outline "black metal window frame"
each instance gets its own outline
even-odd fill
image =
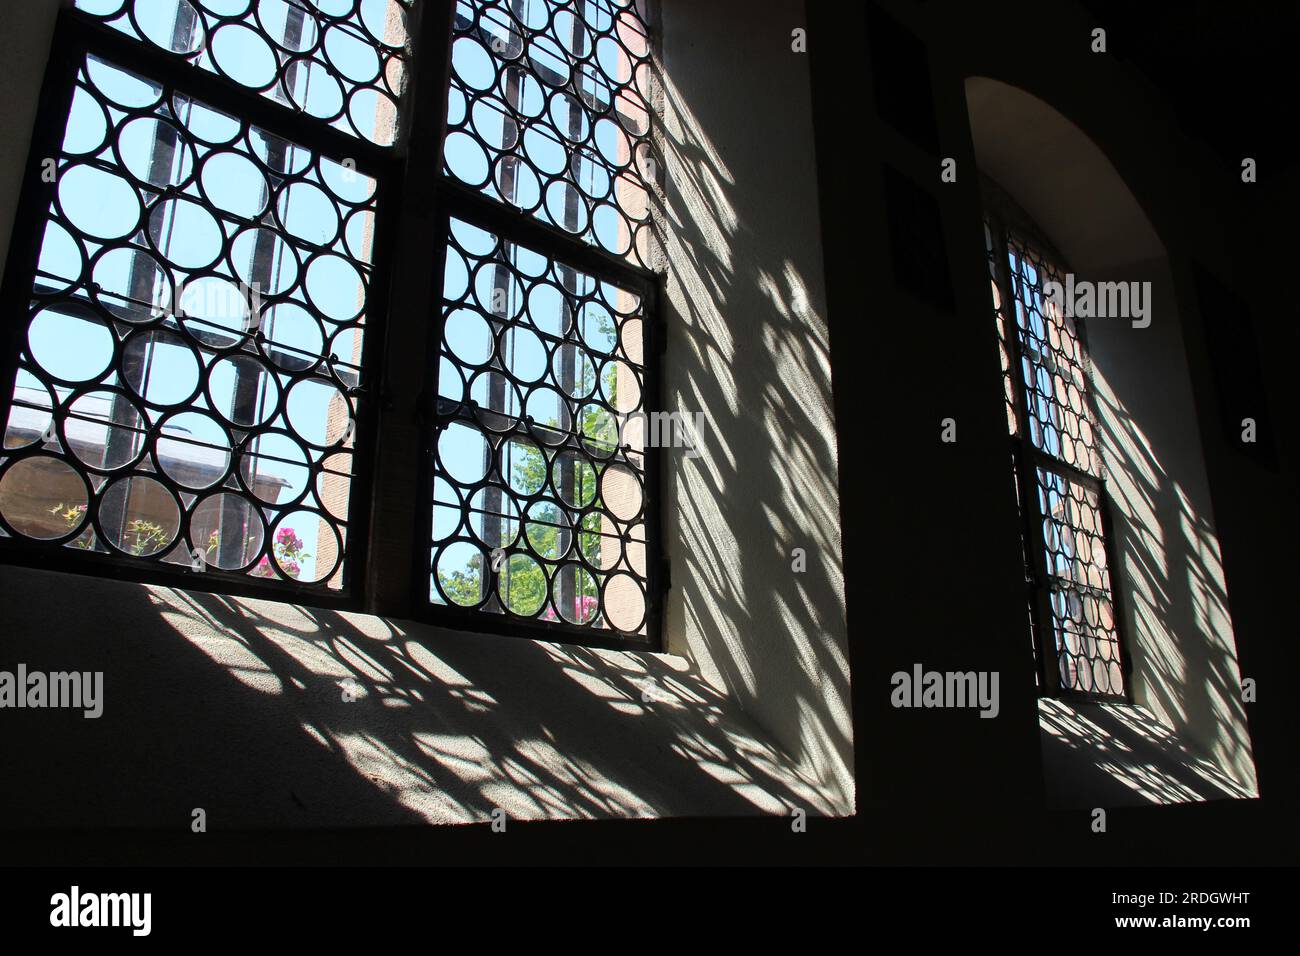
[[[71,6],[60,9],[38,104],[38,109],[0,293],[0,306],[8,326],[0,363],[0,412],[8,422],[25,325],[20,318],[28,313],[47,216],[58,189],[57,177],[43,176],[44,159],[61,155],[61,144],[70,116],[78,72],[90,56],[162,87],[165,96],[180,95],[222,112],[287,143],[352,168],[375,181],[375,221],[371,280],[366,296],[367,325],[359,370],[364,382],[377,382],[390,281],[389,246],[402,173],[398,154],[284,106],[220,74],[198,68],[181,57],[120,32]],[[362,581],[368,553],[371,470],[365,465],[373,455],[377,409],[366,384],[348,391],[355,404],[352,454],[355,465],[351,478],[346,524],[348,534],[341,586],[250,577],[246,570],[225,571],[208,564],[198,571],[190,566],[140,562],[115,555],[6,538],[0,542],[0,559],[9,563],[243,596],[288,600],[328,608],[362,609]]]
[[[669,574],[661,549],[662,503],[661,451],[645,449],[645,493],[647,498],[645,635],[624,635],[436,605],[428,600],[432,483],[431,457],[436,444],[439,338],[436,331],[450,218],[463,220],[641,297],[645,356],[644,409],[649,414],[662,408],[660,360],[666,346],[661,317],[664,276],[616,257],[460,184],[442,172],[456,0],[421,0],[410,20],[409,80],[399,115],[400,136],[393,146],[381,146],[275,102],[260,92],[123,33],[69,6],[60,10],[42,88],[0,293],[0,312],[9,324],[0,356],[0,420],[8,421],[25,324],[46,218],[58,185],[43,176],[42,160],[59,155],[79,68],[89,54],[245,121],[277,137],[337,162],[346,162],[376,182],[374,240],[361,373],[366,384],[356,390],[354,462],[347,521],[347,556],[342,587],[253,579],[245,573],[138,562],[110,555],[7,538],[0,540],[0,562],[130,581],[416,619],[456,629],[614,649],[660,650],[663,597]],[[401,380],[390,338],[396,328],[411,332],[415,324],[427,331],[422,385],[416,390]],[[413,406],[421,442],[418,475],[398,474],[384,464],[384,446],[394,447],[407,433],[394,407]],[[375,515],[384,500],[409,519],[415,535],[408,544],[382,532]],[[407,588],[381,588],[377,584],[398,575],[410,578]],[[659,34],[652,19],[650,38],[655,45]],[[410,374],[412,356],[401,356]]]
[[[522,246],[553,262],[640,296],[644,357],[643,411],[650,416],[662,409],[661,358],[667,348],[662,319],[664,276],[616,256],[553,225],[489,197],[441,172],[447,125],[446,107],[451,81],[450,44],[440,71],[440,121],[436,142],[411,142],[412,151],[420,151],[424,168],[439,170],[434,187],[435,233],[442,241],[433,260],[431,299],[440,316],[450,221],[454,218],[493,233],[506,243]],[[661,651],[663,607],[669,572],[662,550],[662,448],[651,446],[644,448],[644,490],[646,505],[644,635],[517,617],[511,614],[435,603],[429,599],[432,543],[430,535],[434,506],[434,459],[440,429],[450,423],[447,415],[438,413],[438,373],[442,344],[440,335],[429,336],[426,365],[430,375],[418,409],[425,439],[421,448],[420,503],[413,554],[416,585],[412,613],[418,619],[454,629],[609,649]],[[652,47],[658,42],[657,3],[648,3],[647,26]],[[457,4],[452,0],[441,13],[453,38]],[[658,136],[658,126],[652,118],[652,136]]]
[[[1009,265],[1012,234],[1036,247],[1060,269],[1068,271],[1068,262],[1042,230],[1001,187],[984,176],[981,185],[989,259],[1006,323],[1005,347],[1009,354],[1009,383],[1014,395],[1007,397],[1015,417],[1016,432],[1009,435],[1013,475],[1016,485],[1031,636],[1039,695],[1088,703],[1132,703],[1132,661],[1126,636],[1110,499],[1105,477],[1091,474],[1038,447],[1031,438],[1028,387],[1024,379],[1022,341],[1015,314],[1016,296]],[[1046,516],[1041,509],[1037,473],[1041,469],[1075,483],[1096,495],[1110,584],[1109,591],[1124,692],[1120,694],[1097,693],[1063,685],[1058,652],[1054,645],[1054,612],[1051,606],[1051,583],[1056,576],[1048,568],[1048,549],[1043,539]],[[1086,322],[1077,315],[1073,320],[1083,355],[1086,381],[1092,383]],[[1097,419],[1089,388],[1082,395],[1085,414],[1094,425]]]

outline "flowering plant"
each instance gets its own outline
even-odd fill
[[[68,505],[61,502],[49,510],[51,514],[58,515],[65,523],[69,531],[81,522],[87,508],[86,504]],[[87,526],[86,530],[73,541],[76,547],[86,550],[94,549],[94,532],[92,527]]]
[[[574,599],[574,613],[573,622],[584,623],[594,616],[599,605],[599,597],[592,595],[577,595]],[[549,605],[541,616],[542,620],[553,622],[557,620],[555,610]]]
[[[276,535],[272,550],[279,568],[290,577],[297,579],[302,571],[302,563],[312,555],[304,551],[304,543],[291,527],[285,526],[280,528]],[[270,564],[269,556],[264,555],[250,573],[255,576],[264,577],[274,577]]]

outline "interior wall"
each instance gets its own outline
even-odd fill
[[[792,31],[805,25],[802,3],[792,0],[756,5],[739,0],[699,3],[670,0],[663,5],[665,218],[669,344],[665,362],[665,408],[705,416],[701,458],[673,455],[668,462],[668,545],[673,583],[667,614],[668,648],[690,657],[801,762],[801,767],[853,804],[853,756],[835,432],[807,55],[792,49]]]
[[[938,71],[943,64],[914,22],[912,45],[878,34],[867,5],[807,3],[828,297],[847,572],[859,801],[873,839],[948,848],[970,841],[989,848],[991,819],[1005,819],[1021,829],[1043,803],[1032,655],[1029,651],[1014,486],[1009,476],[1005,417],[972,158],[943,136],[943,154],[909,135],[906,119],[947,129],[951,121],[965,124],[964,92]],[[894,706],[895,673],[911,674],[919,664],[926,671],[980,673],[999,680],[999,712],[988,720],[969,708]],[[794,137],[801,121],[792,109],[771,109],[756,97],[745,121],[767,132],[769,115],[780,124],[777,143]],[[941,183],[941,155],[957,157],[958,184]],[[774,182],[768,201],[777,209],[796,183]],[[948,420],[956,424],[955,442],[943,438]]]
[[[19,199],[19,188],[26,166],[41,83],[47,60],[60,0],[31,0],[5,8],[5,30],[0,30],[0,60],[5,66],[6,85],[4,98],[0,98],[0,119],[7,134],[0,139],[0,263],[6,260],[13,219]]]
[[[8,610],[0,646],[0,668],[47,672],[86,671],[103,673],[103,715],[88,720],[77,710],[6,709],[0,767],[0,828],[160,828],[188,834],[194,809],[202,808],[211,830],[415,825],[484,822],[500,809],[511,820],[728,815],[805,812],[830,815],[844,811],[795,770],[779,746],[681,658],[586,649],[450,632],[411,622],[5,566],[0,569],[0,600]]]
[[[1205,755],[1254,796],[1256,781],[1223,566],[1189,376],[1182,320],[1167,259],[1161,258],[1081,275],[1097,281],[1150,282],[1151,325],[1139,330],[1123,319],[1095,319],[1088,324],[1094,400],[1112,509],[1125,633],[1133,660],[1133,702],[1148,709],[1192,751]]]
[[[984,76],[966,81],[972,137],[979,166],[1009,192],[1059,248],[1077,281],[1150,283],[1150,326],[1135,329],[1130,318],[1099,317],[1086,321],[1100,450],[1106,475],[1119,568],[1115,578],[1126,647],[1131,657],[1133,701],[1147,712],[1134,717],[1141,724],[1152,718],[1173,733],[1180,750],[1206,757],[1236,786],[1234,795],[1255,795],[1256,782],[1224,575],[1177,296],[1164,246],[1147,216],[1102,150],[1078,127],[1046,103],[1026,91]],[[1155,768],[1169,762],[1154,738],[1137,735],[1137,754],[1106,758]],[[1095,766],[1106,741],[1103,732],[1082,733],[1073,759]],[[1077,722],[1055,720],[1044,711],[1045,747]],[[1161,800],[1179,792],[1173,788],[1149,788]],[[1048,771],[1069,761],[1063,757],[1048,762]]]
[[[935,89],[962,85],[969,76],[987,76],[1035,93],[1084,130],[1110,160],[1166,244],[1184,329],[1187,365],[1218,537],[1242,677],[1255,678],[1260,688],[1292,670],[1293,643],[1278,636],[1279,595],[1289,594],[1293,566],[1288,549],[1296,534],[1295,416],[1274,415],[1279,464],[1270,468],[1243,451],[1239,438],[1221,426],[1221,408],[1232,400],[1215,381],[1219,356],[1209,354],[1204,326],[1223,317],[1200,315],[1194,265],[1214,275],[1247,303],[1257,326],[1259,349],[1258,386],[1272,410],[1285,409],[1292,389],[1295,325],[1287,286],[1274,278],[1286,274],[1290,207],[1286,179],[1275,170],[1257,183],[1243,184],[1237,163],[1226,164],[1196,136],[1207,117],[1180,117],[1162,94],[1118,48],[1107,54],[1093,54],[1089,41],[1098,21],[1079,4],[1060,4],[1046,23],[1032,0],[1014,0],[997,16],[956,0],[931,0],[927,17],[911,17],[911,25],[930,40],[932,58],[943,65]],[[1300,791],[1291,750],[1300,722],[1281,686],[1245,706],[1260,794],[1281,808]],[[954,134],[944,147],[964,159],[962,126],[967,122],[965,102],[944,119]],[[889,3],[902,16],[906,4]]]
[[[665,547],[674,565],[667,655],[625,654],[450,632],[404,621],[0,565],[0,602],[9,609],[0,639],[0,667],[104,672],[105,714],[92,721],[72,712],[28,710],[7,715],[0,778],[25,781],[0,797],[0,827],[189,827],[192,808],[203,807],[213,828],[347,826],[482,821],[499,807],[512,818],[696,816],[791,812],[839,815],[853,812],[852,741],[835,466],[806,58],[790,53],[789,31],[800,4],[781,4],[760,16],[743,3],[708,8],[669,1],[662,11],[669,50],[667,167],[672,261],[668,407],[707,413],[701,458],[672,460]],[[7,25],[7,88],[0,119],[12,135],[0,157],[0,210],[15,203],[57,2],[15,10]],[[750,108],[757,94],[780,106],[757,123]],[[806,548],[807,571],[792,570],[793,548]]]

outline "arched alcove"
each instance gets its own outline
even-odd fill
[[[981,170],[1004,187],[1048,235],[1077,271],[1101,271],[1165,256],[1165,248],[1149,218],[1106,155],[1080,128],[1043,100],[1017,87],[986,77],[970,77],[966,82],[967,103],[976,156]]]
[[[1044,698],[1039,709],[1048,791],[1056,800],[1090,806],[1127,802],[1167,802],[1255,796],[1256,785],[1231,622],[1170,257],[1160,231],[1109,158],[1085,132],[1043,99],[1005,82],[980,76],[965,81],[973,147],[980,170],[1014,199],[1059,252],[1077,281],[1143,283],[1147,314],[1139,318],[1096,318],[1087,322],[1090,387],[1112,523],[1113,553],[1118,565],[1112,572],[1125,649],[1131,660],[1132,704],[1074,705]]]

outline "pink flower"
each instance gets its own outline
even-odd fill
[[[249,573],[253,576],[268,578],[276,577],[269,558],[264,555]],[[285,574],[296,578],[301,572],[301,568],[297,561],[282,555],[277,558],[276,563]]]
[[[584,623],[593,617],[599,605],[599,598],[595,596],[575,596],[574,603],[574,614],[571,620],[577,623]],[[556,613],[549,605],[539,619],[553,623],[558,620]]]

